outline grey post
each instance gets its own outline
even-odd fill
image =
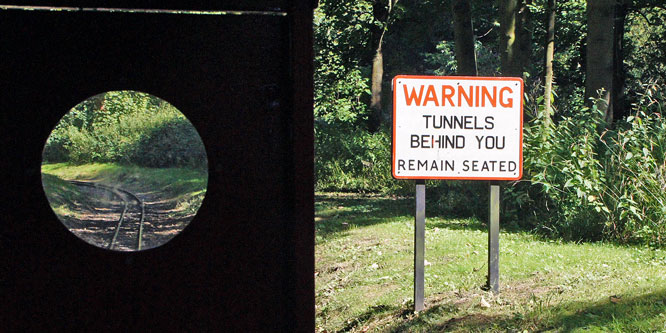
[[[425,240],[425,180],[416,180],[416,202],[414,244],[414,311],[417,312],[424,310],[424,262]]]
[[[500,195],[500,188],[499,184],[495,182],[490,182],[489,212],[488,247],[488,279],[487,283],[488,289],[494,293],[499,293],[499,217]]]

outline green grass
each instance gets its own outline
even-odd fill
[[[426,225],[425,312],[413,314],[413,199],[328,193],[319,193],[316,198],[316,321],[318,331],[382,332],[483,331],[568,331],[666,332],[666,250],[619,246],[606,243],[591,243],[579,244],[543,239],[528,233],[502,231],[500,235],[500,294],[496,296],[481,289],[486,280],[487,236],[483,222],[473,219],[460,220],[428,215]],[[490,304],[489,308],[481,306],[482,298]]]
[[[182,214],[193,214],[200,205],[207,188],[207,174],[205,170],[182,168],[149,168],[134,166],[126,166],[109,163],[98,163],[78,165],[72,165],[65,163],[43,164],[41,170],[44,187],[49,196],[50,203],[56,213],[60,215],[71,215],[72,212],[67,211],[68,203],[75,202],[84,202],[79,191],[65,180],[83,180],[92,181],[109,186],[116,186],[137,193],[151,193],[175,202],[175,208]]]
[[[78,165],[72,165],[64,163],[42,164],[42,173],[57,176],[63,179],[72,180],[90,180],[99,182],[103,184],[122,184],[128,188],[138,191],[146,189],[151,190],[159,190],[175,194],[181,194],[185,192],[196,192],[205,190],[207,183],[207,174],[205,170],[182,168],[149,168],[134,166],[126,166],[110,163],[97,163]]]

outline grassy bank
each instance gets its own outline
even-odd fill
[[[192,214],[200,205],[206,191],[207,181],[207,174],[205,170],[182,168],[147,168],[135,166],[126,166],[110,163],[98,163],[78,165],[71,165],[66,163],[42,164],[42,178],[45,191],[50,194],[51,206],[56,210],[66,207],[66,202],[77,202],[84,201],[76,197],[83,195],[65,180],[79,180],[92,181],[109,186],[122,188],[138,194],[144,193],[162,198],[166,200],[173,201],[175,209],[183,214]],[[65,213],[57,211],[55,213]]]
[[[321,193],[316,196],[316,298],[318,331],[347,331],[354,332],[377,331],[479,331],[536,330],[569,331],[587,330],[598,331],[666,331],[666,250],[619,246],[603,243],[576,244],[542,239],[528,233],[502,231],[500,238],[500,267],[501,293],[496,296],[481,290],[485,283],[487,251],[487,237],[484,224],[475,219],[461,220],[428,216],[426,224],[426,261],[425,284],[426,310],[416,315],[412,313],[413,235],[413,199]]]
[[[110,163],[96,163],[80,165],[72,165],[64,163],[42,164],[42,173],[69,180],[90,180],[109,185],[123,185],[128,189],[137,191],[146,190],[162,191],[166,193],[177,194],[196,192],[206,188],[207,182],[207,174],[205,170],[201,170],[185,168],[149,168],[134,166],[126,166]]]

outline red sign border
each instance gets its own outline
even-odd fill
[[[521,77],[490,77],[468,76],[438,76],[416,75],[398,75],[394,77],[392,82],[393,92],[392,149],[392,164],[391,166],[393,179],[404,179],[427,180],[431,179],[438,180],[507,180],[509,181],[521,179],[523,174],[523,105],[524,83]],[[517,177],[458,177],[454,176],[440,177],[403,176],[398,176],[395,169],[396,123],[396,108],[397,80],[404,78],[409,79],[460,80],[483,81],[489,80],[502,81],[515,81],[520,82],[520,137],[519,160],[519,173]]]

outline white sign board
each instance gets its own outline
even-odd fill
[[[482,77],[450,77],[398,75],[393,80],[393,154],[392,168],[394,177],[400,179],[465,179],[488,180],[516,180],[522,178],[522,164],[523,80],[518,78]]]

